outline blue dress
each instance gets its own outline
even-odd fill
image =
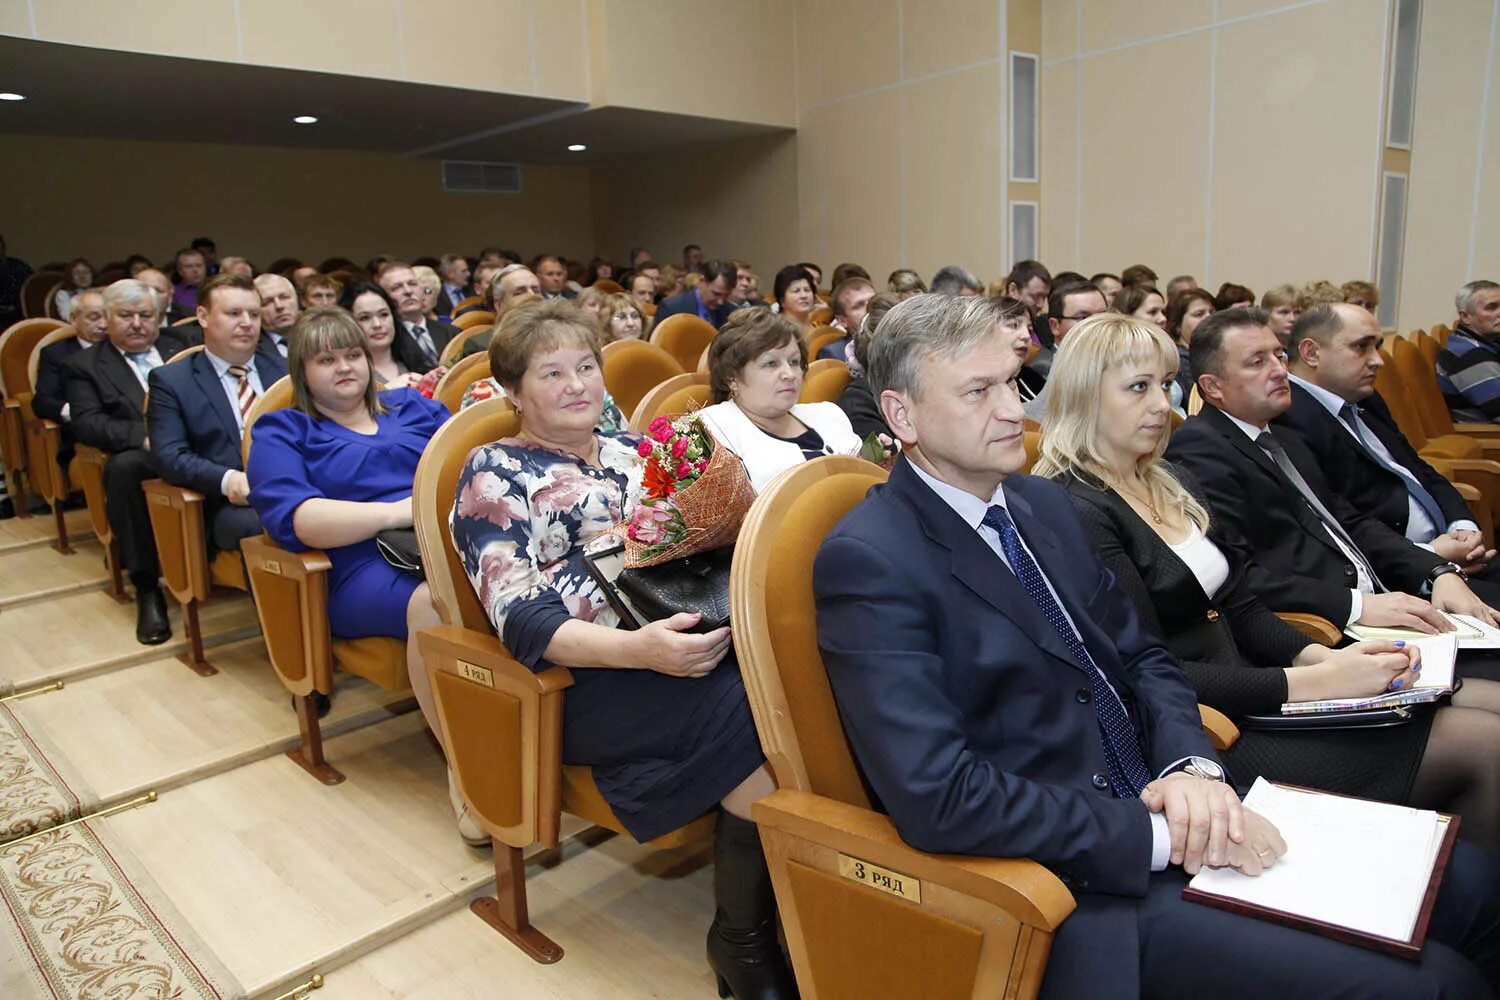
[[[310,548],[298,539],[293,528],[294,510],[307,499],[318,498],[362,502],[390,502],[410,497],[416,468],[428,440],[450,415],[446,407],[406,388],[378,393],[388,412],[376,418],[377,432],[369,436],[291,408],[268,413],[256,422],[247,473],[251,485],[250,502],[270,538],[292,552]],[[374,538],[327,551],[331,562],[328,603],[331,634],[344,639],[379,635],[406,639],[406,605],[420,581],[391,567],[379,553]]]

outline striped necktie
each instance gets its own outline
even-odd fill
[[[257,394],[248,377],[249,373],[248,367],[240,365],[230,365],[227,369],[228,374],[238,382],[236,395],[239,409],[240,423],[242,428],[257,397]]]

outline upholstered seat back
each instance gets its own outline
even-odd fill
[[[712,325],[698,316],[687,314],[676,314],[663,319],[650,333],[650,343],[660,347],[673,357],[686,372],[694,369],[703,353],[712,342],[717,332]]]
[[[699,372],[687,372],[671,377],[652,389],[643,397],[630,421],[631,430],[642,434],[654,418],[660,415],[674,416],[702,408],[711,402],[711,391],[708,374]]]
[[[834,359],[821,359],[811,362],[805,374],[799,402],[803,403],[824,402],[836,402],[850,382],[850,372],[845,362]]]
[[[670,353],[655,344],[637,340],[623,340],[610,343],[602,349],[603,371],[605,386],[627,419],[632,415],[640,402],[650,390],[672,376],[682,374],[685,369]]]

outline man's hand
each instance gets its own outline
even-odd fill
[[[1228,784],[1196,777],[1181,771],[1149,783],[1139,796],[1150,811],[1164,813],[1171,835],[1170,863],[1179,865],[1190,874],[1196,874],[1204,864],[1219,867],[1230,863],[1230,846],[1245,844],[1244,810],[1234,789]]]
[[[225,496],[231,504],[239,506],[248,506],[248,497],[250,493],[250,486],[247,475],[242,471],[234,470],[227,474],[225,484]]]
[[[1463,566],[1466,572],[1476,572],[1482,570],[1496,555],[1496,550],[1486,548],[1482,535],[1478,531],[1466,530],[1457,530],[1439,535],[1430,543],[1435,554]]]
[[[1430,602],[1404,593],[1363,594],[1362,613],[1355,623],[1368,626],[1409,628],[1430,634],[1455,630]],[[1450,574],[1461,585],[1461,580]]]
[[[1500,613],[1489,607],[1478,598],[1459,575],[1455,573],[1449,573],[1439,577],[1433,584],[1432,604],[1439,609],[1450,613],[1466,615],[1475,618],[1488,625],[1495,626],[1500,623]]]
[[[1242,874],[1253,877],[1273,866],[1278,859],[1286,853],[1287,845],[1274,825],[1268,820],[1251,810],[1242,808],[1245,836],[1244,844],[1231,843],[1228,848],[1228,864]]]

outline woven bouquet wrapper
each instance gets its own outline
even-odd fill
[[[653,547],[628,538],[628,521],[612,529],[625,541],[624,565],[628,568],[641,568],[660,564],[732,545],[736,539],[744,518],[754,501],[755,494],[742,459],[714,438],[714,447],[701,476],[690,485],[675,492],[672,497],[687,528],[686,536],[661,550],[647,555],[646,550]],[[703,432],[712,438],[706,427]]]

